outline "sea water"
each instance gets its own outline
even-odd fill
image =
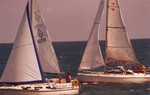
[[[61,67],[61,71],[68,72],[70,72],[75,78],[77,73],[77,72],[80,62],[82,58],[85,47],[87,42],[85,41],[82,41],[78,42],[55,42],[53,43],[56,54],[58,58],[60,67]],[[81,86],[81,93],[78,95],[150,95],[150,84],[94,84],[88,85],[86,84]],[[138,61],[143,64],[147,66],[150,66],[150,39],[137,39],[135,40],[131,40],[131,42],[135,51]],[[6,64],[13,44],[0,44],[0,73],[1,75]],[[105,43],[104,41],[100,41],[100,44],[102,51],[103,56],[105,56],[104,51],[105,53]]]

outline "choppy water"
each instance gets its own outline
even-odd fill
[[[81,60],[86,44],[86,42],[82,42],[55,42],[53,43],[56,54],[59,60],[60,66],[61,67],[63,71],[72,73],[72,75],[76,77],[77,70]],[[150,95],[150,84],[98,84],[99,85],[95,84],[91,85],[82,85],[81,89],[82,93],[79,95]],[[146,65],[146,66],[150,66],[150,39],[136,39],[138,40],[133,40],[131,41],[132,43],[138,59],[140,63],[142,63]],[[9,55],[13,44],[0,44],[0,74],[1,74],[7,61]],[[103,56],[104,54],[105,46],[105,42],[101,40],[100,45],[102,50]]]

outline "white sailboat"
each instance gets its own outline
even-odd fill
[[[69,94],[78,94],[79,92],[79,86],[77,85],[75,86],[71,83],[51,83],[46,81],[46,76],[45,78],[44,72],[56,73],[60,73],[59,67],[53,47],[51,43],[51,41],[45,26],[44,21],[42,17],[39,9],[35,0],[32,0],[27,2],[26,10],[25,11],[22,19],[21,24],[16,37],[12,50],[5,68],[1,77],[0,82],[6,84],[6,85],[0,87],[0,95],[37,95],[35,94],[42,95],[48,95]]]
[[[83,83],[85,82],[86,83],[149,83],[150,81],[150,75],[145,73],[136,73],[132,71],[134,70],[123,70],[122,66],[128,66],[132,65],[133,66],[139,64],[139,63],[136,58],[134,51],[127,34],[124,24],[122,20],[120,9],[118,2],[118,0],[107,0],[106,17],[106,42],[105,61],[105,65],[104,63],[100,49],[98,49],[99,47],[99,43],[97,38],[99,30],[100,24],[100,20],[102,13],[104,2],[103,4],[104,0],[101,0],[101,2],[96,18],[86,47],[81,63],[79,67],[79,72],[77,75],[79,81]],[[102,67],[103,65],[105,69],[102,71],[96,71],[90,70],[98,67]],[[111,67],[111,69],[108,69],[108,67]],[[118,66],[115,68],[113,67]]]

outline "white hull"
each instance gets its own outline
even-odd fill
[[[61,94],[65,95],[69,95],[78,94],[79,92],[79,88],[78,86],[74,86],[70,87],[65,84],[63,85],[60,84],[58,87],[58,84],[56,88],[51,88],[53,89],[49,88],[45,88],[49,86],[50,85],[36,85],[32,86],[34,85],[29,85],[30,89],[24,89],[21,87],[25,85],[19,86],[4,86],[0,87],[0,95],[63,95]],[[29,87],[28,86],[27,84],[25,87]],[[37,87],[37,89],[34,88]]]
[[[52,90],[38,91],[32,90],[34,91],[30,90],[32,91],[24,90],[12,90],[8,89],[10,90],[7,89],[5,90],[0,90],[0,95],[62,95],[60,94],[64,95],[68,94],[69,95],[78,94],[78,89],[73,89],[59,90]]]
[[[120,74],[111,74],[113,73],[109,74],[105,74],[104,72],[94,72],[92,73],[78,73],[77,78],[78,76],[78,80],[82,83],[150,83],[150,75],[148,74],[144,75],[146,74],[141,73],[137,74],[138,73],[126,75]]]
[[[78,92],[78,89],[67,89],[65,90],[61,89],[63,90],[59,89],[61,90],[56,89],[58,90],[52,90],[38,91],[35,90],[31,91],[33,90],[27,91],[29,90],[14,90],[8,89],[10,90],[6,89],[4,90],[0,90],[0,95],[64,95],[68,94],[69,95],[78,94],[79,90]]]

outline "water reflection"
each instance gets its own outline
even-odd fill
[[[82,93],[81,91],[80,95],[150,95],[150,84],[92,84],[88,85],[82,85],[81,89]]]

